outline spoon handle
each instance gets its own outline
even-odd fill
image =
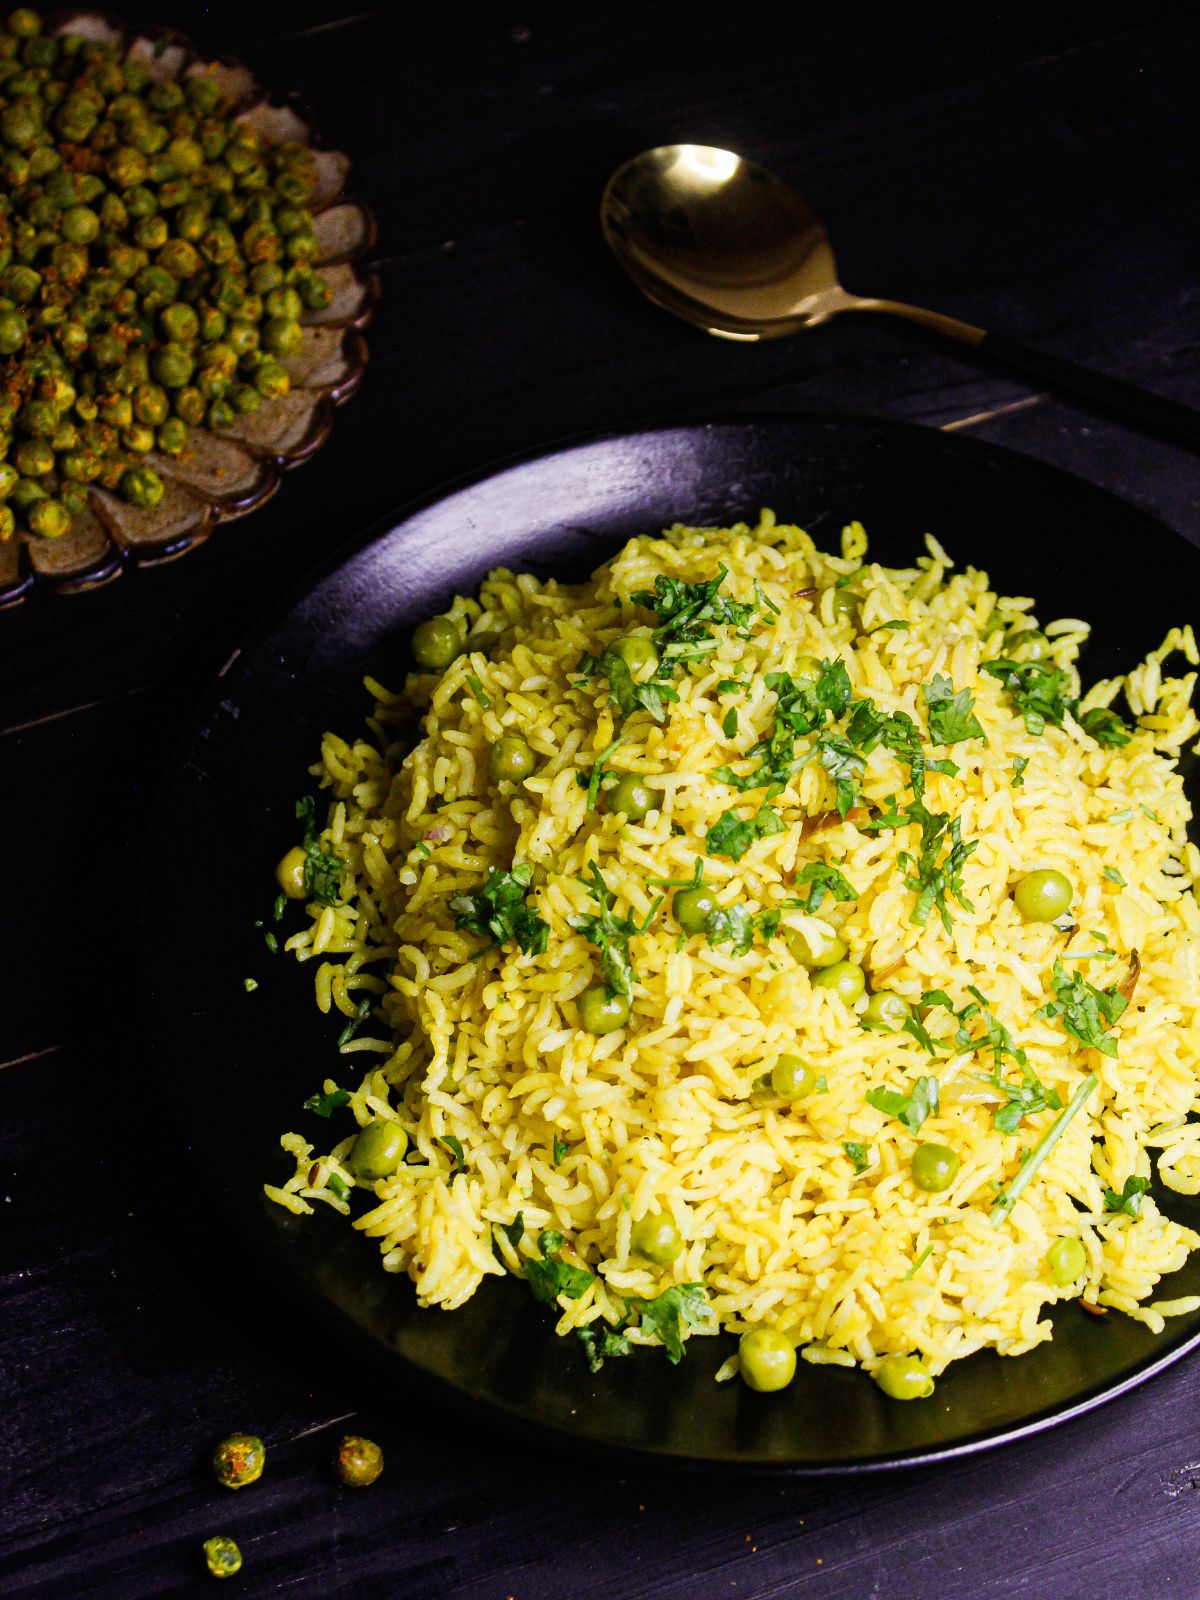
[[[977,347],[981,353],[1020,371],[1097,409],[1113,413],[1149,431],[1182,440],[1194,446],[1200,445],[1200,411],[1115,378],[993,333],[986,333]]]
[[[1200,411],[1121,380],[947,316],[903,303],[863,297],[850,297],[837,309],[862,310],[899,316],[976,350],[1098,410],[1110,412],[1150,432],[1171,437],[1194,446],[1200,445]]]

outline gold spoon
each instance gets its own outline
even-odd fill
[[[614,172],[603,193],[600,218],[607,243],[634,282],[652,302],[719,337],[750,341],[793,333],[846,311],[881,313],[900,317],[988,355],[1091,404],[1115,412],[1144,427],[1200,444],[1200,413],[1122,381],[1022,345],[965,322],[902,302],[850,294],[838,281],[835,257],[823,224],[791,187],[763,167],[717,147],[680,144],[647,149]]]

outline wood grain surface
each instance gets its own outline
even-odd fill
[[[1200,130],[1200,31],[1185,7],[1142,5],[1120,16],[1074,4],[912,5],[874,22],[867,8],[653,3],[345,7],[254,2],[125,9],[136,20],[167,21],[309,102],[328,141],[355,157],[355,187],[378,211],[383,298],[365,387],[340,415],[331,444],[265,508],[184,561],[79,599],[46,599],[0,617],[0,794],[3,798],[0,1080],[0,1596],[133,1598],[207,1593],[199,1542],[216,1531],[235,1535],[247,1561],[229,1593],[392,1600],[690,1600],[821,1595],[829,1600],[1108,1600],[1200,1596],[1200,1367],[1189,1361],[1073,1426],[999,1452],[904,1474],[822,1482],[634,1477],[562,1461],[388,1391],[262,1289],[206,1207],[144,1068],[131,956],[140,841],[155,785],[193,701],[256,616],[342,542],[407,499],[491,459],[584,429],[670,414],[776,408],[892,415],[975,433],[1062,465],[1137,502],[1200,541],[1197,456],[1071,406],[905,329],[852,318],[793,340],[743,347],[707,339],[643,303],[602,252],[595,202],[608,171],[644,145],[682,139],[733,145],[790,177],[828,220],[850,288],[924,303],[1200,405],[1200,289],[1194,150]],[[219,1490],[204,1467],[213,1440],[240,1426],[267,1439],[270,1471],[244,1495]],[[388,1468],[370,1491],[339,1490],[327,1469],[331,1442],[348,1425],[380,1440]],[[1095,550],[1135,606],[1154,578],[1133,550]],[[178,838],[178,870],[204,895],[221,893],[203,838]],[[238,1100],[215,1060],[214,1093]]]

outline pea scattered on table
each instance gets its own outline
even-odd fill
[[[218,1481],[227,1488],[236,1489],[252,1484],[261,1477],[265,1464],[265,1447],[261,1439],[248,1433],[238,1432],[228,1436],[215,1447],[212,1459],[213,1469]]]
[[[340,1441],[334,1456],[334,1471],[340,1482],[347,1487],[365,1487],[375,1482],[382,1473],[384,1464],[383,1452],[378,1444],[362,1436],[344,1436]]]
[[[204,1541],[203,1548],[207,1568],[211,1575],[217,1578],[223,1578],[234,1575],[241,1570],[243,1559],[240,1549],[234,1540],[227,1536],[214,1536]]]

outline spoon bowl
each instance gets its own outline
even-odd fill
[[[851,294],[839,282],[833,249],[821,221],[796,191],[769,170],[724,148],[677,143],[646,150],[620,167],[605,186],[600,217],[607,244],[635,284],[653,303],[716,336],[745,342],[783,335],[821,324],[845,310],[895,316],[984,353],[1092,405],[1115,413],[1143,428],[1200,445],[1200,415],[1189,407],[940,313],[900,302]]]

